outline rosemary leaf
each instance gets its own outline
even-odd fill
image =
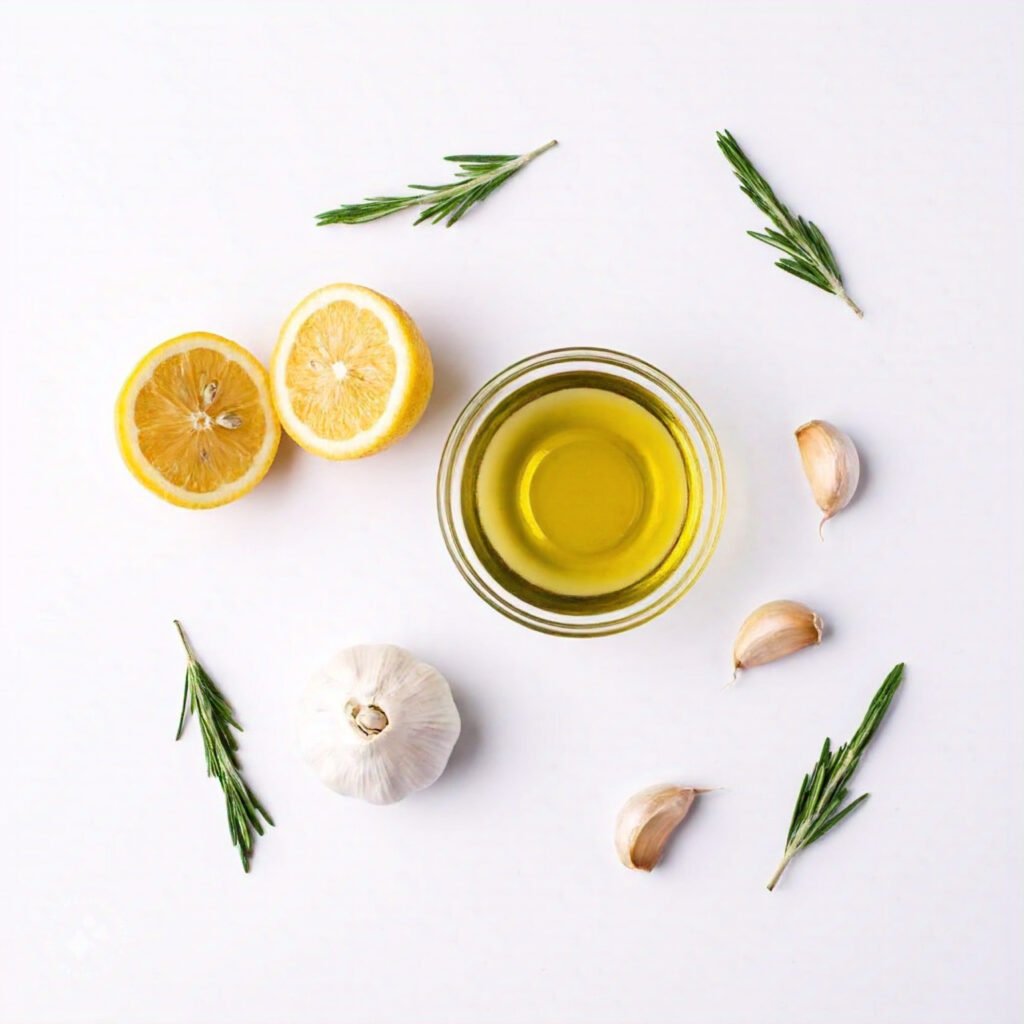
[[[465,154],[444,157],[446,161],[456,163],[461,168],[456,174],[456,181],[446,185],[409,185],[415,192],[409,195],[392,197],[386,196],[371,197],[360,203],[344,204],[317,215],[317,222],[320,226],[337,223],[358,224],[381,218],[417,206],[425,206],[413,224],[425,221],[436,223],[447,219],[446,227],[454,225],[476,204],[482,201],[535,158],[555,146],[557,142],[553,140],[538,148],[523,155],[481,155]]]
[[[256,834],[263,835],[264,829],[261,819],[271,826],[275,823],[241,776],[241,766],[237,756],[238,742],[232,730],[243,731],[231,706],[198,661],[180,622],[175,619],[175,625],[188,657],[182,706],[175,740],[179,740],[183,734],[187,717],[194,714],[198,719],[203,743],[207,774],[217,779],[225,795],[227,817],[232,844],[238,848],[244,870],[248,873]]]
[[[810,774],[805,776],[801,785],[788,832],[783,858],[768,884],[769,891],[773,890],[789,863],[796,854],[819,839],[860,806],[870,794],[863,794],[844,807],[848,786],[859,764],[861,756],[875,734],[890,705],[902,680],[904,664],[900,663],[893,668],[872,700],[864,719],[851,740],[832,752],[830,739],[826,739],[818,760]]]
[[[777,267],[842,299],[858,317],[863,318],[863,312],[846,292],[838,265],[831,248],[821,231],[815,224],[795,215],[780,201],[771,187],[756,169],[729,131],[717,132],[717,144],[731,165],[743,193],[748,196],[757,208],[768,217],[778,230],[766,227],[764,232],[748,231],[748,235],[788,254],[776,262]]]

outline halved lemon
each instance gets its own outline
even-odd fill
[[[217,335],[197,332],[171,339],[146,354],[124,384],[116,405],[116,428],[121,453],[129,469],[144,486],[171,503],[188,508],[210,508],[230,502],[246,494],[264,477],[274,459],[281,432],[271,399],[267,373],[257,359],[241,346]]]
[[[416,424],[425,409],[432,389],[433,373],[429,349],[409,315],[396,302],[363,286],[333,283],[303,298],[286,320],[271,358],[270,372],[273,400],[284,429],[302,448],[329,459],[351,459],[373,454],[398,440]]]

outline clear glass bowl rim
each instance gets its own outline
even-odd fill
[[[440,461],[437,478],[437,508],[444,544],[461,575],[486,603],[506,617],[539,632],[560,636],[589,637],[618,633],[644,624],[673,606],[700,578],[717,546],[724,520],[726,501],[724,464],[717,438],[703,410],[688,392],[662,371],[638,357],[611,349],[595,347],[569,347],[541,351],[511,364],[484,383],[465,405],[449,432]],[[551,612],[503,595],[468,543],[459,539],[459,528],[462,524],[460,456],[464,456],[483,420],[485,407],[513,390],[521,379],[539,369],[565,373],[578,363],[599,364],[589,368],[612,372],[624,370],[641,378],[663,400],[668,399],[698,451],[703,487],[701,518],[695,539],[678,567],[655,591],[629,606],[605,613],[569,616]]]

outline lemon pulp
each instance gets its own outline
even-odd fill
[[[403,436],[416,424],[425,408],[432,390],[433,374],[429,349],[412,320],[393,300],[362,286],[342,283],[322,287],[302,300],[285,321],[271,360],[271,384],[274,403],[283,427],[303,449],[330,459],[358,458],[381,450]]]
[[[253,355],[237,344],[214,334],[198,332],[172,339],[149,352],[130,375],[117,399],[115,414],[118,442],[126,465],[141,483],[164,499],[187,508],[210,508],[238,499],[254,487],[266,474],[277,450],[280,430],[272,405],[266,372]]]
[[[300,326],[286,362],[285,377],[295,415],[319,437],[332,441],[347,440],[373,426],[383,416],[396,375],[396,359],[384,324],[370,309],[358,309],[352,302],[341,300],[316,310]]]
[[[463,489],[463,513],[471,543],[490,572],[510,591],[542,608],[582,613],[624,606],[658,585],[679,564],[696,530],[700,483],[693,450],[685,433],[663,404],[643,387],[607,374],[587,372],[560,374],[523,386],[488,416],[470,447]]]
[[[168,482],[197,494],[206,494],[245,475],[261,446],[268,427],[257,385],[239,364],[212,348],[193,348],[161,361],[136,396],[133,414],[138,427],[138,444],[144,457]]]

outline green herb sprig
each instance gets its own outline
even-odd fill
[[[229,829],[233,845],[238,848],[244,870],[248,873],[256,834],[263,835],[264,829],[260,817],[271,826],[275,823],[241,777],[237,740],[231,730],[243,731],[231,706],[198,661],[180,622],[174,622],[188,657],[182,706],[175,740],[181,739],[188,714],[196,714],[200,725],[208,775],[216,778],[224,792]]]
[[[446,185],[433,186],[413,184],[407,187],[418,191],[411,195],[395,197],[382,196],[369,198],[360,203],[345,204],[317,215],[317,222],[320,226],[337,223],[356,224],[375,220],[415,206],[426,206],[413,224],[429,220],[435,224],[447,218],[446,226],[450,227],[460,220],[473,205],[482,201],[530,162],[558,144],[553,140],[532,151],[521,155],[456,155],[444,157],[446,161],[457,163],[461,169],[456,175],[457,181]]]
[[[770,219],[776,228],[766,227],[764,232],[748,231],[748,235],[785,253],[775,264],[779,268],[839,297],[849,306],[858,317],[863,318],[863,312],[846,292],[838,265],[829,243],[815,224],[791,213],[751,162],[730,132],[717,132],[717,144],[731,165],[740,184],[741,191],[749,197],[756,207]]]
[[[872,700],[864,719],[851,740],[833,752],[830,748],[830,739],[826,739],[820,756],[811,773],[804,777],[792,817],[783,858],[767,886],[772,891],[789,863],[796,854],[819,839],[864,802],[870,794],[866,793],[844,806],[849,784],[859,764],[861,756],[880,725],[902,680],[904,664],[900,663],[893,668]]]

